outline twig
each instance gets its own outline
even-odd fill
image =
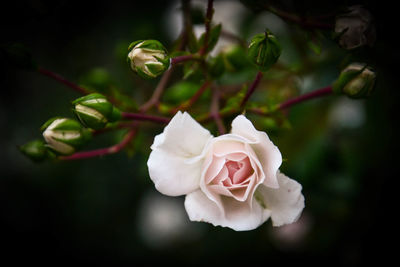
[[[59,82],[73,89],[79,93],[85,95],[90,93],[88,90],[73,83],[69,81],[63,77],[49,70],[39,67],[38,70],[38,72]]]
[[[209,86],[211,82],[210,80],[206,80],[191,98],[187,101],[175,108],[170,111],[171,114],[175,114],[176,112],[180,110],[183,111],[188,109],[189,108],[196,102]]]
[[[192,55],[186,55],[180,56],[173,58],[171,58],[171,65],[176,65],[176,64],[192,60],[197,60],[195,59],[199,60],[198,59],[195,55],[190,54]]]
[[[211,116],[214,120],[218,128],[219,134],[222,135],[226,133],[226,129],[220,115],[219,110],[219,99],[220,97],[219,92],[217,87],[213,86],[212,89],[213,94],[212,95],[212,100],[210,110],[210,114]]]
[[[277,109],[280,110],[282,110],[290,107],[294,105],[311,99],[316,98],[327,95],[333,93],[332,88],[332,86],[326,86],[328,87],[321,88],[319,89],[305,94],[288,100],[280,104],[279,105]]]
[[[158,116],[144,114],[142,113],[134,113],[122,112],[122,117],[123,119],[127,119],[141,121],[149,121],[157,123],[165,124],[169,122],[170,120],[170,118]]]
[[[208,48],[208,44],[210,32],[211,24],[213,13],[213,0],[208,0],[206,15],[205,22],[205,30],[204,43],[199,52],[200,55],[202,56],[206,54]]]
[[[253,93],[258,85],[263,75],[261,71],[260,70],[257,74],[255,79],[251,85],[248,89],[247,92],[245,96],[242,100],[240,104],[240,107],[243,108],[247,102],[249,98]]]
[[[127,145],[128,145],[135,135],[137,130],[136,128],[132,128],[124,137],[122,141],[119,143],[110,147],[87,151],[78,152],[72,155],[68,156],[63,156],[59,157],[59,159],[64,160],[75,160],[88,158],[110,154],[114,154],[119,152],[120,151]]]

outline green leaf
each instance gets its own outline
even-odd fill
[[[210,52],[215,46],[217,43],[221,32],[222,26],[223,25],[219,24],[210,29],[208,41],[207,48],[206,52]],[[205,33],[203,33],[200,38],[199,41],[199,45],[200,47],[204,46]]]

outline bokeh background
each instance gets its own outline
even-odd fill
[[[377,40],[374,46],[353,54],[343,50],[328,37],[323,39],[321,55],[305,50],[306,56],[296,49],[295,40],[302,40],[300,35],[293,36],[293,26],[266,12],[255,13],[237,1],[228,1],[233,6],[220,15],[222,22],[237,28],[245,40],[267,27],[277,34],[283,48],[282,61],[296,65],[309,64],[304,58],[312,59],[316,67],[295,81],[301,94],[330,84],[337,76],[345,58],[367,58],[376,68],[378,75],[376,91],[368,100],[353,101],[343,97],[329,97],[293,107],[289,115],[290,127],[278,130],[258,117],[254,117],[258,128],[267,130],[285,158],[282,170],[302,184],[307,205],[298,223],[274,229],[269,221],[254,231],[242,232],[189,221],[183,207],[184,198],[168,198],[157,192],[148,176],[146,164],[153,136],[161,132],[162,127],[146,124],[129,151],[104,157],[71,162],[33,163],[18,151],[17,146],[40,136],[39,126],[53,115],[71,116],[69,102],[78,96],[75,92],[35,72],[22,70],[1,62],[0,133],[0,239],[3,247],[0,251],[2,261],[60,264],[76,262],[94,264],[167,264],[171,263],[220,265],[229,262],[263,265],[287,263],[307,263],[357,265],[375,259],[388,260],[396,247],[386,240],[397,240],[396,174],[397,138],[396,127],[399,121],[396,112],[399,95],[397,84],[399,52],[396,37],[397,17],[390,4],[380,1],[335,1],[329,4],[307,1],[293,5],[300,10],[332,11],[351,4],[364,4],[376,18]],[[158,39],[170,47],[179,30],[178,23],[180,14],[173,1],[86,1],[31,1],[9,1],[0,8],[1,44],[19,42],[29,48],[38,64],[83,85],[109,89],[111,84],[133,98],[140,104],[148,97],[156,82],[140,81],[129,69],[125,61],[127,45],[136,39]],[[96,139],[89,148],[100,147],[117,142],[121,132]],[[254,77],[254,69],[241,75],[242,79]],[[274,80],[269,85],[282,86]]]

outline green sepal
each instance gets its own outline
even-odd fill
[[[54,117],[52,118],[51,118],[44,123],[40,128],[41,133],[42,132],[46,130],[50,124],[54,122],[54,121],[58,119],[62,119],[64,117]]]
[[[56,131],[81,131],[82,129],[82,125],[77,121],[72,119],[66,118],[64,118],[66,119],[51,130]]]
[[[166,69],[164,65],[162,64],[163,65],[152,63],[147,63],[146,65],[148,69],[153,75],[158,76],[163,73]]]
[[[107,98],[103,95],[98,93],[92,93],[87,95],[86,95],[82,97],[78,98],[71,102],[73,105],[84,102],[84,101],[96,99],[105,99]]]
[[[92,137],[92,133],[87,128],[83,128],[83,126],[80,131],[79,130],[80,136],[78,137],[73,139],[69,139],[67,140],[58,138],[54,138],[54,140],[64,143],[73,147],[74,149],[78,149],[84,145],[89,141],[90,141]]]
[[[206,52],[210,52],[215,46],[217,43],[221,32],[222,26],[223,25],[219,24],[210,29],[208,40],[208,42]],[[205,33],[203,33],[200,38],[199,41],[199,45],[200,47],[204,46]]]
[[[159,41],[155,40],[144,40],[141,44],[137,46],[137,48],[146,49],[157,50],[162,51],[166,53],[167,51],[166,49]]]
[[[113,109],[109,118],[108,117],[109,122],[115,122],[121,120],[122,116],[122,112],[118,109],[119,108],[113,107]]]
[[[95,130],[99,130],[105,127],[107,123],[107,121],[102,120],[98,120],[98,119],[92,116],[88,115],[84,113],[81,113],[73,109],[73,111],[76,116],[79,120],[84,126]]]
[[[365,65],[362,69],[358,70],[353,70],[345,71],[340,74],[338,79],[333,83],[332,88],[333,92],[337,94],[343,94],[343,89],[348,83],[359,75],[366,69],[367,65]]]
[[[19,147],[19,150],[25,155],[35,162],[41,162],[46,159],[49,155],[47,147],[45,146],[45,142],[42,140],[35,140],[30,142],[29,142]]]
[[[272,35],[267,29],[267,32],[263,34],[258,34],[253,37],[248,49],[248,56],[250,61],[261,71],[266,71],[277,61],[281,54],[281,47],[278,41],[274,35]]]
[[[151,76],[142,71],[140,68],[136,67],[135,70],[136,73],[142,78],[148,80],[156,78],[156,77]]]
[[[128,47],[128,51],[132,50],[135,46],[141,42],[143,42],[143,40],[139,40],[132,42]],[[128,59],[129,61],[129,58]]]

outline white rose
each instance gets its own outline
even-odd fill
[[[282,161],[281,152],[270,140],[265,132],[257,131],[249,120],[244,115],[239,115],[233,120],[231,133],[214,137],[187,113],[178,112],[166,127],[163,132],[155,137],[148,163],[150,177],[155,184],[156,189],[165,195],[174,196],[186,195],[185,207],[190,219],[194,221],[203,221],[233,229],[239,231],[255,229],[271,217],[274,226],[279,226],[291,223],[298,219],[304,207],[304,198],[301,192],[302,186],[278,171]]]

